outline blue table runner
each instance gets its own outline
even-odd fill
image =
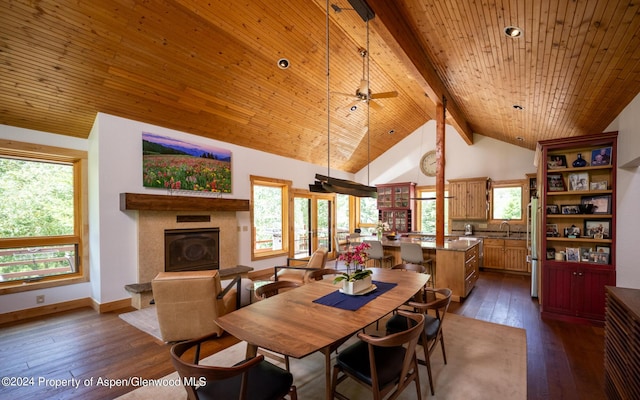
[[[355,311],[386,292],[397,286],[397,283],[389,283],[377,281],[371,281],[376,287],[376,289],[369,293],[362,295],[349,295],[342,293],[338,290],[313,301],[315,303],[339,308],[352,311]]]

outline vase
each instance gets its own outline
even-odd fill
[[[343,293],[348,294],[356,294],[371,287],[372,283],[372,276],[368,276],[362,279],[354,281],[343,281]]]
[[[577,158],[572,164],[573,167],[584,167],[587,165],[587,161],[583,158],[582,157],[581,153],[577,153]]]

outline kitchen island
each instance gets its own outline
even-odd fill
[[[418,243],[422,247],[425,260],[431,258],[435,266],[436,287],[442,288],[446,287],[452,290],[452,300],[459,302],[463,298],[467,297],[473,288],[479,276],[479,247],[482,242],[478,240],[456,239],[449,239],[441,246],[437,246],[435,241],[404,237],[394,240],[382,238],[381,242],[386,253],[392,254],[394,258],[393,265],[401,263],[400,250],[400,243],[405,242]]]

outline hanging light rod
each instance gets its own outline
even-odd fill
[[[436,197],[421,197],[419,198],[410,198],[410,200],[428,201],[431,201],[436,200]],[[454,196],[444,196],[444,199],[450,199],[455,198]]]

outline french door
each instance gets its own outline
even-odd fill
[[[293,257],[300,258],[311,255],[314,251],[320,247],[324,247],[332,252],[332,239],[335,226],[335,196],[309,193],[294,193],[293,222],[293,244],[291,247],[293,250]]]

